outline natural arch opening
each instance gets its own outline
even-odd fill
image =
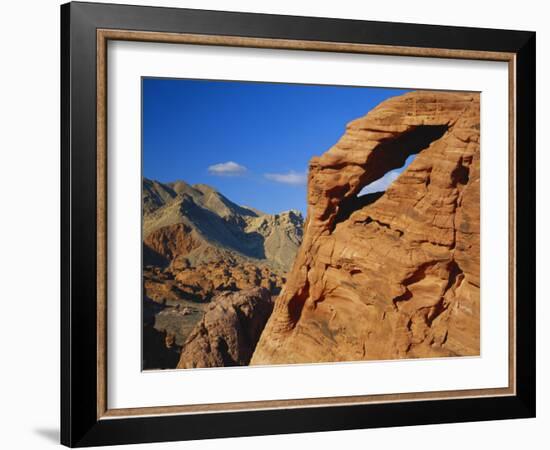
[[[408,167],[415,159],[418,154],[411,154],[406,160],[403,166],[399,168],[391,170],[385,174],[380,178],[368,184],[361,189],[357,196],[359,198],[368,194],[378,193],[382,193],[386,191],[389,186],[398,178],[401,173],[405,171]]]
[[[421,125],[395,139],[383,142],[374,150],[369,160],[368,166],[360,180],[359,187],[356,192],[341,201],[335,220],[335,225],[348,219],[353,212],[361,209],[377,201],[391,184],[408,166],[421,151],[429,147],[431,143],[441,138],[448,129],[448,125]],[[381,181],[390,173],[396,173],[395,177],[386,184]]]

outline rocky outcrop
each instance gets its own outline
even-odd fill
[[[150,233],[144,240],[144,244],[150,252],[162,256],[166,261],[170,261],[178,255],[185,255],[197,248],[201,245],[200,238],[193,232],[192,228],[182,223],[178,223],[160,228]]]
[[[308,185],[308,211],[303,242],[287,282],[276,302],[274,310],[255,351],[251,364],[267,364],[471,355],[479,355],[480,280],[479,261],[479,183],[480,179],[479,126],[479,94],[417,91],[389,99],[363,117],[351,122],[339,142],[322,156],[313,158],[310,163]],[[415,159],[384,193],[358,196],[362,189],[391,170],[401,167],[411,154],[417,154]]]
[[[178,271],[175,279],[180,289],[205,300],[209,300],[215,295],[220,292],[245,290],[257,287],[263,287],[267,289],[271,295],[277,295],[280,291],[285,282],[285,278],[273,272],[267,266],[259,266],[249,263],[234,263],[221,260],[221,261],[204,264],[195,267],[191,267]]]
[[[224,292],[215,297],[209,305],[202,320],[197,324],[189,336],[183,347],[177,368],[217,367],[226,366],[240,366],[248,364],[260,335],[273,308],[273,303],[269,292],[263,288],[256,288],[238,292]]]
[[[244,261],[240,262],[230,258],[192,266],[184,256],[175,259],[165,268],[150,266],[143,268],[143,291],[145,296],[157,303],[172,306],[176,306],[188,301],[199,303],[207,302],[219,292],[244,290],[256,287],[265,287],[271,295],[278,295],[286,280],[284,277],[272,271],[268,266]]]
[[[269,267],[258,263],[239,262],[229,254],[225,259],[221,257],[216,261],[193,266],[186,257],[177,253],[186,246],[178,246],[179,238],[166,241],[160,239],[158,249],[167,249],[167,253],[176,255],[169,264],[165,263],[164,267],[148,266],[143,268],[143,294],[144,310],[152,310],[148,305],[155,302],[158,306],[153,316],[144,326],[144,368],[175,368],[179,358],[179,350],[184,344],[194,327],[202,318],[210,300],[223,292],[233,292],[260,287],[265,288],[270,295],[278,295],[286,279],[272,271]],[[161,228],[157,236],[171,236]],[[173,229],[181,229],[180,225],[175,225]],[[177,349],[177,356],[174,360],[174,350]]]

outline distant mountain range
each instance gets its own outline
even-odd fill
[[[144,178],[142,191],[143,213],[144,263],[164,261],[168,263],[178,256],[185,256],[192,266],[229,257],[241,261],[245,260],[260,262],[279,272],[284,273],[290,270],[302,238],[304,219],[299,211],[291,210],[272,215],[245,206],[241,206],[231,201],[215,189],[205,184],[190,185],[183,181],[163,183]]]

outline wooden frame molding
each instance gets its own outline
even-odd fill
[[[97,259],[98,263],[97,276],[97,419],[106,419],[141,416],[228,412],[327,406],[338,406],[360,404],[375,404],[395,402],[512,396],[516,394],[516,351],[515,328],[516,319],[515,276],[515,209],[516,201],[515,178],[515,95],[515,72],[516,54],[508,52],[501,52],[394,46],[279,39],[267,39],[242,37],[104,29],[97,29]],[[115,409],[109,409],[107,401],[107,291],[106,287],[107,273],[107,131],[107,44],[109,40],[223,46],[310,51],[356,53],[401,56],[482,60],[508,62],[509,80],[509,287],[509,386],[504,388],[481,389],[395,394],[352,396],[209,404]]]

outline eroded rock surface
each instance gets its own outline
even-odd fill
[[[339,142],[322,156],[313,158],[310,163],[308,186],[308,212],[302,244],[292,269],[254,353],[251,364],[266,364],[470,355],[479,355],[480,280],[479,253],[479,185],[480,179],[479,94],[417,91],[387,100],[363,117],[351,122]],[[357,197],[363,187],[404,164],[408,156],[418,153],[417,157],[384,193]]]
[[[208,306],[202,319],[195,327],[189,336],[183,347],[177,368],[237,366],[247,365],[249,362],[261,333],[273,308],[273,301],[266,288],[254,288],[237,292],[225,292],[216,296]]]

